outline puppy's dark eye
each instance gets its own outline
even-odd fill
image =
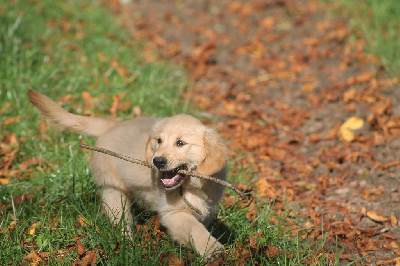
[[[161,138],[158,138],[157,140],[158,144],[161,144],[162,142]]]
[[[178,140],[176,143],[177,146],[182,146],[186,144],[186,142],[185,144],[182,140]]]

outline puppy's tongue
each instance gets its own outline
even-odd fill
[[[178,183],[180,176],[181,175],[177,174],[173,176],[171,175],[172,176],[166,175],[163,176],[165,177],[161,179],[162,183],[166,186],[172,186],[176,184],[177,183]]]

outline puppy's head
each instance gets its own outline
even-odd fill
[[[206,127],[197,119],[188,115],[179,115],[163,119],[156,123],[152,129],[146,148],[146,160],[154,165],[161,172],[161,183],[164,188],[169,189],[173,189],[180,186],[185,177],[177,173],[180,170],[197,171],[206,175],[211,175],[217,173],[225,167],[227,160],[227,149],[218,135],[215,131]]]

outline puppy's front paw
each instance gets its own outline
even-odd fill
[[[217,242],[215,242],[212,247],[208,250],[206,256],[205,254],[205,259],[207,263],[211,263],[215,261],[217,259],[223,254],[225,249],[223,245],[221,243]]]

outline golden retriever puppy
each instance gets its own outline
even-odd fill
[[[140,206],[157,212],[160,218],[161,223],[167,230],[174,240],[183,245],[193,247],[200,254],[209,260],[216,258],[223,251],[223,247],[208,231],[206,227],[214,217],[217,206],[223,194],[223,186],[212,182],[194,177],[181,175],[176,172],[181,169],[197,172],[224,180],[226,176],[227,150],[221,139],[214,130],[206,127],[197,119],[188,115],[178,115],[166,118],[139,118],[122,122],[118,122],[97,118],[74,115],[66,111],[48,97],[34,90],[29,90],[28,94],[30,100],[42,113],[46,117],[63,129],[75,131],[85,135],[97,137],[96,146],[137,159],[146,160],[155,166],[151,169],[140,165],[134,164],[100,153],[93,153],[90,164],[93,177],[102,191],[102,209],[112,220],[119,221],[123,216],[129,224],[133,217],[130,208],[133,202]],[[185,201],[189,202],[190,206]]]

